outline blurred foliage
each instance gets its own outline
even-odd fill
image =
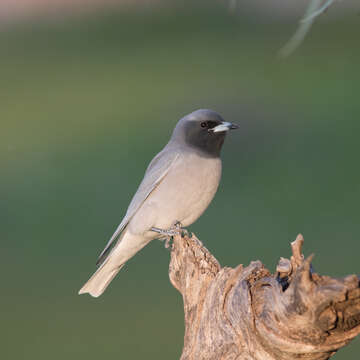
[[[301,48],[290,58],[280,61],[275,55],[293,29],[293,24],[277,24],[265,19],[229,15],[225,7],[183,8],[179,6],[169,9],[125,11],[88,18],[67,18],[54,23],[27,23],[0,32],[0,87],[0,167],[0,220],[2,266],[1,315],[1,359],[94,359],[115,357],[120,359],[177,359],[181,353],[183,337],[182,298],[169,284],[167,272],[169,252],[156,240],[129,262],[102,297],[77,296],[77,291],[95,269],[94,264],[97,256],[120,221],[148,163],[167,141],[174,125],[180,117],[198,108],[211,108],[242,127],[228,138],[223,151],[224,171],[218,194],[205,214],[191,228],[223,265],[233,266],[259,258],[273,271],[279,256],[289,256],[289,243],[301,231],[305,238],[305,254],[316,253],[314,268],[322,274],[337,276],[359,272],[359,234],[360,173],[359,166],[360,94],[358,23],[356,17],[327,22],[320,19]],[[358,359],[360,344],[358,339],[335,355],[336,359]]]

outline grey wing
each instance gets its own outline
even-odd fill
[[[96,263],[97,265],[101,265],[107,256],[113,243],[120,235],[131,219],[152,192],[161,182],[165,177],[176,160],[179,156],[179,153],[175,151],[170,151],[165,148],[151,161],[146,171],[143,179],[128,208],[125,216],[100,255]]]

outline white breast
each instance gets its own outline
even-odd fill
[[[188,226],[198,219],[206,209],[212,200],[217,190],[220,180],[222,167],[220,158],[210,158],[202,157],[195,153],[189,153],[179,158],[165,178],[154,192],[149,199],[150,204],[157,213],[155,226],[163,229],[167,229],[176,221],[180,221],[184,226]]]

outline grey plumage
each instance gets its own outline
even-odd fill
[[[169,142],[164,148],[151,162],[140,185],[129,206],[125,216],[99,257],[97,263],[99,267],[95,273],[81,289],[78,294],[89,293],[95,297],[101,295],[111,281],[125,263],[149,242],[159,236],[151,228],[169,229],[177,220],[185,227],[197,220],[206,209],[216,193],[221,175],[221,164],[220,153],[227,130],[238,128],[233,124],[225,122],[217,112],[209,110],[197,110],[178,121]]]

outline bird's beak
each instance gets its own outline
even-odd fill
[[[238,129],[239,126],[235,124],[228,122],[222,122],[222,123],[211,129],[209,130],[215,133],[218,132],[222,132],[235,129]]]

